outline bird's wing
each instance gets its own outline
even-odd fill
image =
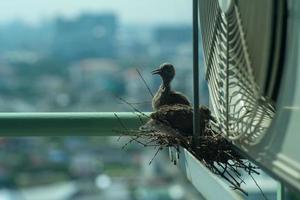
[[[193,112],[191,107],[186,105],[178,104],[179,105],[174,105],[170,106],[166,105],[161,107],[160,109],[155,112],[151,114],[151,118],[158,121],[168,125],[173,128],[178,130],[178,131],[183,133],[183,135],[188,135],[192,134],[192,130],[193,126],[192,124]]]
[[[191,104],[187,97],[183,94],[179,92],[172,91],[170,95],[171,97],[171,99],[175,99],[176,101],[175,103],[187,105],[191,105]]]

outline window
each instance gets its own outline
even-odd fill
[[[133,199],[165,198],[170,199],[199,199],[199,194],[183,177],[169,161],[165,153],[160,154],[151,166],[147,166],[154,152],[131,144],[124,152],[121,148],[125,141],[118,142],[116,137],[107,137],[85,136],[94,134],[113,135],[109,132],[111,124],[105,124],[97,119],[113,117],[112,113],[81,113],[85,112],[113,112],[131,111],[130,107],[118,100],[117,96],[122,97],[144,111],[151,111],[151,97],[136,72],[137,67],[153,91],[159,86],[159,79],[150,75],[150,71],[163,62],[171,62],[177,67],[178,75],[174,84],[175,88],[186,93],[191,99],[192,89],[192,44],[191,3],[182,0],[152,1],[130,1],[130,4],[122,0],[112,2],[103,0],[91,1],[46,1],[30,0],[23,2],[13,0],[2,3],[1,9],[2,17],[0,23],[0,110],[6,121],[1,121],[1,136],[10,136],[11,127],[17,127],[12,135],[25,137],[1,137],[0,154],[1,159],[0,166],[0,199],[46,199],[45,194],[50,199]],[[108,131],[86,130],[99,123],[103,123],[101,127],[106,127]],[[35,135],[46,137],[27,137]],[[53,137],[61,134],[65,137]]]

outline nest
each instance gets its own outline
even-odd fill
[[[130,138],[128,142],[122,147],[124,148],[130,143],[135,142],[145,147],[153,147],[157,149],[155,154],[148,164],[150,164],[158,153],[163,149],[167,147],[173,147],[179,151],[179,146],[184,147],[203,163],[210,171],[226,180],[230,184],[233,189],[238,190],[247,195],[247,193],[242,189],[241,184],[244,183],[242,175],[244,171],[251,176],[254,181],[252,174],[258,174],[257,167],[253,165],[247,160],[242,158],[235,150],[233,145],[223,137],[221,132],[213,126],[215,120],[213,118],[210,114],[209,109],[203,106],[199,108],[200,118],[201,116],[200,122],[202,133],[198,138],[199,141],[197,146],[193,145],[192,139],[193,121],[193,111],[190,106],[180,105],[175,105],[171,106],[164,106],[157,111],[148,116],[149,121],[142,126],[141,126],[139,130],[129,130],[124,128],[122,135],[129,136]],[[124,126],[118,116],[116,115],[123,127]],[[137,115],[144,115],[141,111]]]

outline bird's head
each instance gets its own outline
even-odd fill
[[[169,82],[174,78],[175,74],[175,70],[173,65],[169,63],[162,63],[164,64],[160,65],[158,69],[152,71],[152,75],[157,74],[161,76],[164,82]]]

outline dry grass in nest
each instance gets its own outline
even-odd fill
[[[129,136],[130,138],[128,142],[122,147],[124,148],[131,143],[135,142],[145,147],[154,147],[156,151],[153,157],[148,164],[151,164],[156,155],[162,150],[167,147],[173,147],[178,150],[180,146],[184,147],[203,163],[210,171],[226,180],[234,190],[238,190],[247,195],[247,192],[242,189],[241,184],[244,183],[243,178],[243,173],[246,173],[252,177],[253,181],[257,184],[252,175],[255,174],[259,174],[258,168],[252,164],[247,160],[242,158],[234,149],[232,144],[224,138],[220,132],[212,128],[211,125],[210,120],[204,120],[203,134],[199,139],[199,145],[195,147],[192,146],[192,138],[191,134],[182,133],[177,129],[172,128],[169,122],[162,120],[153,119],[153,117],[162,114],[157,111],[149,117],[149,121],[138,130],[128,130],[118,117],[116,114],[116,116],[124,128],[121,132],[123,136]],[[177,108],[170,108],[174,113],[174,109],[178,110],[178,106]],[[138,115],[142,113],[139,111]],[[164,112],[168,112],[165,109]],[[262,190],[259,188],[263,194]]]

